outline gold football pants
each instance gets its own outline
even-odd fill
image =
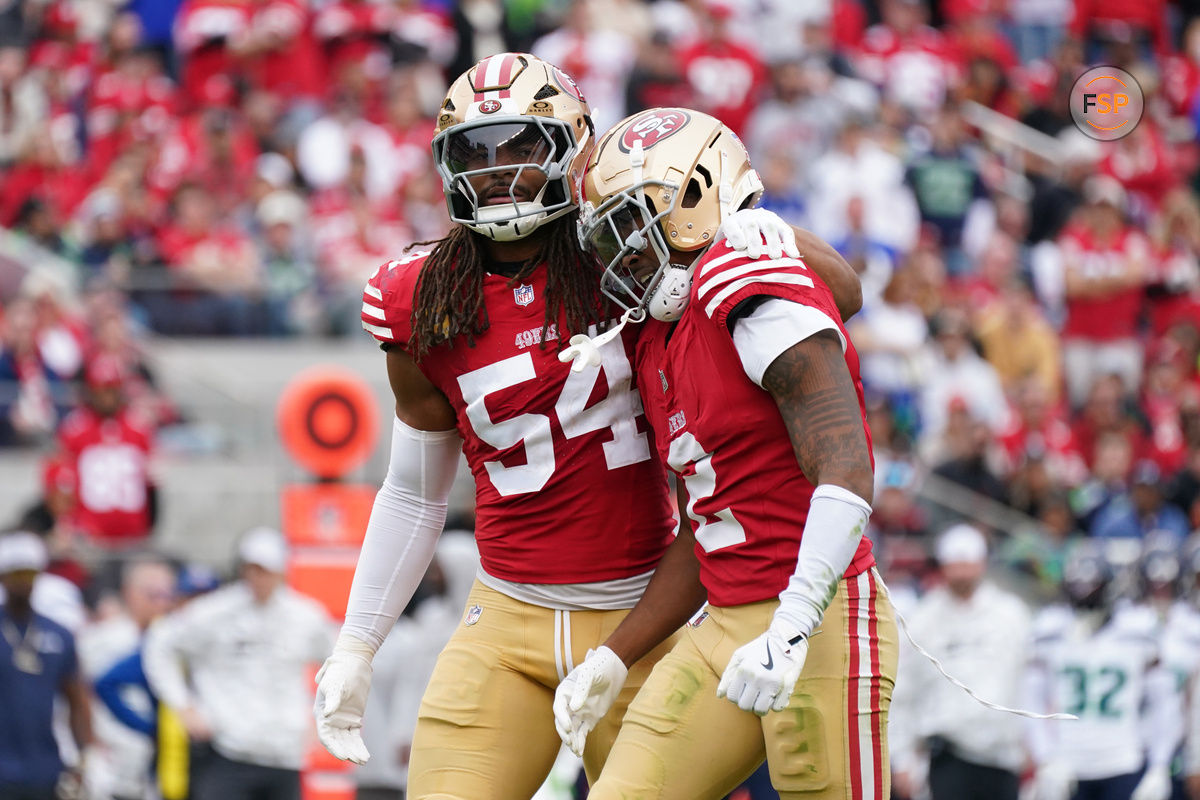
[[[811,638],[803,672],[786,710],[759,717],[715,695],[721,676],[734,651],[762,633],[769,625],[778,600],[725,608],[706,607],[707,616],[685,630],[677,646],[658,663],[630,708],[600,778],[589,793],[589,800],[701,800],[724,797],[767,758],[772,782],[783,800],[886,800],[890,791],[886,740],[887,718],[898,659],[898,638],[892,607],[879,587],[873,570],[843,581],[820,626]]]
[[[554,727],[552,704],[555,690],[562,677],[585,659],[588,650],[602,645],[628,611],[560,611],[523,603],[476,582],[468,598],[462,620],[439,658],[421,704],[410,760],[408,791],[409,800],[529,800],[547,776],[562,743]],[[589,736],[583,762],[591,780],[599,774],[629,703],[645,681],[654,663],[669,651],[675,640],[674,636],[631,667],[628,679],[615,705]]]

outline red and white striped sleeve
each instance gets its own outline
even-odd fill
[[[411,333],[411,318],[414,291],[421,264],[427,253],[419,252],[400,260],[391,260],[380,265],[364,287],[361,317],[363,328],[383,345],[407,346]]]
[[[771,258],[764,256],[753,260],[742,252],[730,249],[726,243],[718,241],[703,258],[697,268],[693,284],[692,304],[708,318],[721,325],[726,325],[729,313],[746,298],[763,295],[777,297],[816,309],[834,320],[840,319],[830,290],[801,258]]]

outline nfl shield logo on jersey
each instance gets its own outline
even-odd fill
[[[477,603],[468,609],[465,620],[465,624],[469,626],[476,624],[480,617],[483,609]]]
[[[515,302],[520,306],[529,306],[534,300],[534,286],[523,284],[513,289]]]

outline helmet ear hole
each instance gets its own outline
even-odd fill
[[[703,192],[696,178],[692,176],[689,180],[680,203],[681,207],[686,208],[695,208],[703,198]]]

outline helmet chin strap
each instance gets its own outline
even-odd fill
[[[603,361],[599,349],[617,337],[628,322],[642,322],[646,316],[643,308],[630,308],[622,315],[618,324],[593,338],[585,334],[574,334],[569,341],[569,346],[559,353],[558,357],[561,363],[572,362],[571,367],[572,372],[581,372],[588,367],[599,367]]]

